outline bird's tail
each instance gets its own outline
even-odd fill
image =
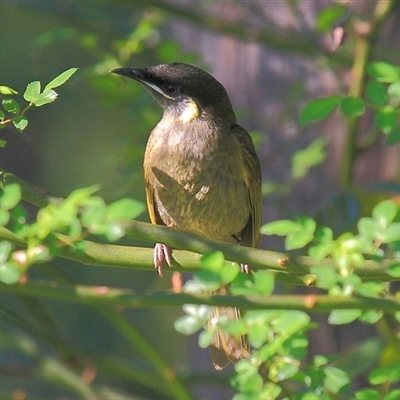
[[[242,359],[250,357],[250,347],[248,341],[247,336],[234,336],[224,333],[219,330],[218,329],[214,336],[212,345],[211,346],[211,356],[214,367],[217,370],[221,370],[230,362],[235,363]],[[227,316],[229,320],[237,320],[240,316],[240,311],[238,308],[216,307],[213,311],[213,318],[218,319],[223,316]]]

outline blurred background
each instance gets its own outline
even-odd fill
[[[335,113],[326,121],[299,127],[299,113],[309,99],[338,93],[344,95],[363,90],[366,77],[357,75],[360,63],[379,60],[400,64],[400,8],[397,1],[333,1],[255,0],[251,1],[141,1],[105,2],[71,1],[66,2],[20,1],[0,2],[0,83],[23,93],[27,83],[39,79],[43,85],[67,68],[78,67],[79,71],[59,91],[60,97],[54,104],[28,111],[29,125],[23,134],[9,127],[0,131],[0,138],[7,140],[7,146],[0,149],[0,167],[5,169],[61,197],[78,188],[100,183],[100,195],[110,202],[126,196],[144,201],[142,158],[148,134],[161,116],[161,111],[149,94],[139,85],[108,73],[110,69],[122,66],[137,67],[175,61],[193,63],[212,73],[227,89],[241,124],[251,132],[262,164],[264,185],[264,222],[293,217],[297,214],[309,215],[340,232],[354,229],[354,222],[364,213],[368,213],[377,200],[399,191],[399,146],[385,147],[383,138],[377,135],[371,140],[372,117],[368,115],[354,126]],[[32,300],[1,294],[2,309],[15,318],[0,318],[1,339],[0,358],[0,398],[27,399],[64,399],[87,398],[48,381],[37,372],[37,359],[9,345],[10,336],[22,337],[41,354],[50,354],[83,371],[97,370],[96,383],[110,391],[105,399],[166,399],[175,397],[161,391],[153,366],[138,350],[127,349],[126,343],[112,324],[93,308],[49,301],[34,305]],[[182,313],[181,309],[137,309],[126,314],[131,323],[167,361],[195,397],[201,399],[228,399],[233,396],[229,388],[229,370],[215,375],[207,350],[198,350],[196,337],[186,338],[174,330],[173,323]],[[54,264],[35,268],[31,275],[46,276],[55,271],[73,283],[133,288],[139,292],[170,288],[169,275],[159,280],[155,273],[90,267],[57,260]],[[322,325],[310,333],[313,353],[330,354],[374,337],[376,328],[354,324],[349,327],[328,327],[323,316],[313,318]],[[83,358],[71,359],[50,341],[42,341],[27,328],[30,324],[47,331],[34,312],[40,308],[46,311],[54,335]],[[127,377],[100,367],[102,362],[126,367],[133,375]],[[263,249],[283,250],[281,241],[268,237],[263,240]],[[296,173],[294,157],[305,150],[304,173]],[[336,25],[344,29],[344,37],[337,38]],[[344,161],[356,142],[362,144]]]

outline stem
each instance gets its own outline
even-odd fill
[[[37,282],[31,281],[26,284],[18,284],[12,285],[0,284],[0,292],[19,294],[31,297],[49,298],[74,303],[98,306],[121,306],[131,308],[177,307],[186,304],[193,304],[223,307],[238,307],[243,310],[296,310],[317,313],[326,313],[336,309],[382,310],[387,313],[394,313],[400,311],[400,299],[394,298],[386,299],[367,297],[334,297],[327,295],[300,295],[240,296],[200,293],[173,293],[159,292],[144,294],[137,294],[129,290],[106,288],[107,289],[90,286],[78,285],[72,286],[46,282]],[[125,321],[120,321],[116,315],[107,314],[119,327],[124,326],[124,334],[128,335],[130,325]],[[168,373],[168,368],[164,364],[159,371],[163,374]],[[149,349],[144,349],[142,353],[146,353]],[[155,356],[151,354],[151,358]]]
[[[348,93],[351,97],[362,97],[366,82],[366,66],[370,60],[373,47],[376,41],[380,26],[389,15],[397,0],[378,0],[371,20],[369,24],[359,21],[355,24],[355,31],[356,35],[354,61],[351,71],[351,82]],[[342,189],[346,189],[352,184],[354,172],[354,167],[358,153],[357,145],[356,141],[360,123],[360,116],[348,118],[347,125],[347,136],[341,164],[340,177],[340,185]]]

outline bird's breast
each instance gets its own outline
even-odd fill
[[[243,165],[242,152],[239,143],[223,133],[212,136],[204,134],[204,130],[200,132],[190,132],[180,129],[161,131],[156,127],[149,139],[146,149],[144,167],[147,190],[151,192],[154,198],[154,207],[165,224],[175,226],[179,229],[203,235],[215,239],[227,241],[232,241],[231,236],[239,234],[249,220],[250,210],[246,188],[243,176]]]

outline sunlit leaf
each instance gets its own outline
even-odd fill
[[[290,220],[277,220],[279,221],[274,221],[266,224],[261,227],[261,233],[267,235],[274,235],[285,236],[293,232],[295,232],[299,230],[299,225],[297,222]]]
[[[37,98],[40,93],[41,85],[39,81],[36,81],[29,83],[27,86],[23,96],[26,101],[31,102],[32,102]]]
[[[45,86],[44,91],[45,92],[51,89],[53,89],[62,85],[68,80],[69,80],[74,73],[79,69],[77,68],[70,68],[60,74],[52,80]]]
[[[15,90],[7,86],[1,85],[0,86],[0,95],[14,95],[19,93]]]
[[[145,205],[143,203],[133,199],[128,198],[124,198],[114,202],[108,206],[107,211],[107,217],[111,219],[118,219],[122,220],[133,219],[140,215],[145,209]]]
[[[380,400],[381,398],[380,392],[374,389],[363,389],[358,391],[355,394],[355,400]]]
[[[375,62],[368,65],[366,69],[369,75],[371,76],[379,82],[390,83],[400,81],[400,67],[386,62],[382,62],[378,61],[380,62]]]
[[[397,213],[397,208],[395,203],[391,200],[386,200],[379,203],[373,208],[372,213],[373,218],[377,220],[380,226],[385,226],[385,227],[391,223],[394,219]]]
[[[28,124],[28,119],[24,116],[18,116],[20,117],[16,117],[12,122],[16,129],[17,129],[22,132],[27,126]]]
[[[328,366],[323,369],[326,375],[324,383],[327,390],[333,393],[338,393],[342,387],[350,383],[350,379],[347,373],[341,369],[334,367]]]
[[[58,93],[50,89],[48,89],[41,93],[32,101],[35,106],[38,107],[54,102],[58,96]]]
[[[13,183],[5,186],[0,193],[0,205],[2,209],[9,210],[13,208],[20,202],[21,198],[21,189],[19,185],[15,183]]]
[[[293,178],[297,179],[301,179],[308,173],[309,169],[323,162],[326,158],[326,139],[322,137],[319,137],[312,142],[307,148],[300,150],[295,153],[292,158],[292,174]]]
[[[17,265],[12,263],[7,262],[5,263],[0,265],[0,281],[1,281],[6,284],[12,284],[17,283],[19,279],[21,274],[19,270]]]
[[[346,309],[342,310],[333,310],[330,314],[328,319],[329,323],[335,325],[346,324],[351,322],[355,320],[361,316],[362,311],[358,309]]]
[[[387,89],[388,94],[392,97],[400,98],[400,81],[397,81],[389,85],[388,90]]]
[[[390,383],[398,382],[400,379],[400,361],[395,363],[375,368],[369,375],[369,379],[372,384],[377,385],[377,384]]]

